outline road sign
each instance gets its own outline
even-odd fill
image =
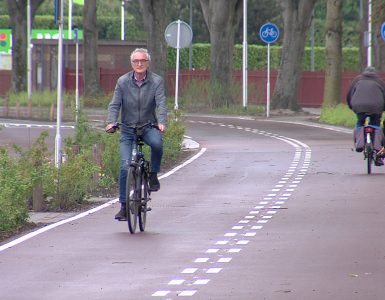
[[[260,37],[262,41],[269,44],[277,41],[279,37],[279,30],[277,26],[275,24],[271,23],[265,23],[265,24],[261,26],[259,33]]]
[[[165,31],[165,38],[168,45],[174,48],[184,48],[188,47],[191,43],[192,39],[192,30],[190,26],[186,23],[182,21],[178,20],[173,22],[168,25]],[[179,37],[178,35],[179,32]]]
[[[186,23],[180,20],[178,20],[173,22],[168,25],[165,31],[165,38],[168,45],[176,49],[176,69],[175,92],[175,110],[178,110],[178,100],[179,78],[179,63],[180,49],[188,47],[192,41],[192,30],[190,26]]]
[[[385,22],[384,22],[381,27],[381,35],[383,40],[385,41]]]
[[[0,53],[10,53],[11,51],[11,30],[9,29],[0,29]]]

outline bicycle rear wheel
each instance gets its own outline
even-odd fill
[[[147,173],[146,172],[142,172],[141,177],[141,203],[139,217],[139,227],[142,232],[145,230],[146,222],[147,209],[147,205],[149,198],[148,179]]]
[[[373,152],[372,145],[370,144],[366,144],[365,147],[365,154],[367,162],[367,174],[371,174],[372,167],[373,161]]]
[[[138,179],[136,175],[136,169],[133,167],[129,167],[126,185],[126,203],[127,215],[128,227],[131,234],[134,234],[136,230],[138,217],[140,199],[138,199],[138,195],[139,191],[137,189],[137,181]]]

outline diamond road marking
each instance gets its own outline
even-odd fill
[[[182,279],[175,279],[177,280],[172,280],[167,284],[172,285],[180,285],[184,282],[186,281]]]
[[[198,285],[204,285],[208,283],[209,283],[210,280],[208,279],[199,279],[194,282],[193,283],[193,284]]]
[[[233,249],[229,249],[228,252],[231,253],[238,253],[242,250],[238,248],[231,248]]]
[[[206,273],[215,274],[213,273],[218,273],[223,269],[221,268],[210,268],[206,271]]]
[[[249,232],[245,234],[244,235],[244,236],[251,237],[256,235],[256,233],[254,232]]]
[[[219,245],[224,245],[228,244],[229,241],[217,241],[216,244]]]
[[[235,244],[244,245],[245,245],[249,243],[249,241],[247,240],[241,240],[239,241]]]
[[[238,230],[243,229],[244,226],[233,226],[232,229],[234,230]]]
[[[251,229],[255,230],[259,230],[263,228],[263,226],[252,226]]]
[[[220,250],[218,249],[209,249],[205,251],[207,252],[205,253],[216,253]]]
[[[167,295],[171,292],[169,291],[157,291],[151,295],[157,297],[162,297]]]
[[[231,233],[227,233],[223,235],[226,237],[233,237],[237,235],[237,233],[229,232]]]
[[[232,259],[233,258],[229,258],[225,257],[227,258],[221,258],[216,262],[221,263],[227,263],[231,261]]]
[[[195,273],[198,269],[199,268],[188,268],[184,269],[181,273],[186,274],[191,274]]]
[[[178,296],[183,296],[181,297],[186,296],[193,296],[196,292],[196,290],[186,290],[188,291],[183,291],[178,294]]]

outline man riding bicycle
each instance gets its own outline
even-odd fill
[[[130,57],[133,70],[125,74],[118,79],[112,99],[108,107],[107,125],[105,129],[108,133],[114,131],[120,112],[121,118],[121,123],[128,125],[140,125],[150,122],[156,124],[159,129],[152,127],[145,128],[143,135],[143,141],[151,147],[151,172],[149,178],[149,187],[151,191],[157,191],[161,187],[156,174],[159,172],[163,153],[163,140],[161,132],[165,132],[167,120],[167,112],[164,82],[162,77],[148,70],[150,59],[150,55],[147,50],[142,48],[133,50]],[[122,126],[120,142],[120,155],[121,161],[120,165],[119,188],[119,201],[121,204],[121,210],[116,214],[115,219],[120,220],[126,220],[126,189],[127,171],[131,160],[132,150],[132,145],[135,138],[133,129]]]
[[[357,119],[356,128],[364,126],[367,117],[369,117],[369,125],[375,126],[379,128],[382,116],[382,113],[385,109],[385,83],[378,75],[374,67],[369,66],[359,75],[354,79],[349,89],[347,96],[347,103],[350,109],[351,109],[356,113]],[[383,147],[378,153],[376,161],[376,165],[382,165],[384,164],[381,157],[384,151]],[[379,132],[383,135],[382,131],[377,131]],[[383,142],[381,146],[385,146]]]

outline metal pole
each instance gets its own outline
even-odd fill
[[[269,118],[270,110],[270,43],[268,43],[268,48],[267,67],[267,101],[266,108],[267,118]]]
[[[125,19],[124,21],[125,17],[125,9],[124,11],[125,4],[124,0],[122,0],[121,11],[121,40],[124,40],[125,38]]]
[[[79,117],[80,106],[79,99],[79,51],[78,32],[78,28],[75,28],[74,31],[75,42],[76,56],[76,79],[75,87],[76,85],[75,92],[76,110],[76,123],[78,123]]]
[[[372,59],[371,55],[372,51],[372,1],[370,0],[368,0],[368,39],[367,58],[367,66],[372,66]]]
[[[315,69],[315,55],[314,51],[315,43],[315,30],[314,19],[315,21],[314,14],[314,8],[312,14],[311,31],[311,71],[314,71]]]
[[[59,29],[58,52],[58,62],[57,85],[57,123],[56,127],[55,148],[55,167],[60,168],[62,161],[62,144],[61,133],[62,101],[62,72],[63,64],[62,60],[63,54],[63,13],[64,8],[63,1],[65,0],[60,0],[60,12]]]
[[[28,0],[27,5],[27,74],[27,87],[28,99],[29,113],[31,109],[31,104],[32,98],[31,100],[32,94],[32,55],[31,34],[31,11],[30,0]]]
[[[175,90],[175,110],[178,110],[178,95],[179,77],[179,66],[180,42],[180,26],[181,22],[179,19],[177,22],[178,27],[177,28],[177,45],[176,49],[177,49],[176,68],[176,73]]]
[[[191,41],[189,48],[189,70],[192,70],[192,43]],[[189,7],[190,12],[188,13],[190,13],[189,18],[189,23],[191,24],[189,24],[192,30],[192,21],[193,23],[192,16],[192,0],[190,0]]]
[[[243,73],[242,71],[243,77],[243,108],[246,109],[247,107],[247,92],[248,86],[247,59],[248,54],[247,31],[247,0],[243,0]]]
[[[73,0],[69,0],[68,17],[68,38],[69,40],[72,39],[72,12],[73,4]]]

